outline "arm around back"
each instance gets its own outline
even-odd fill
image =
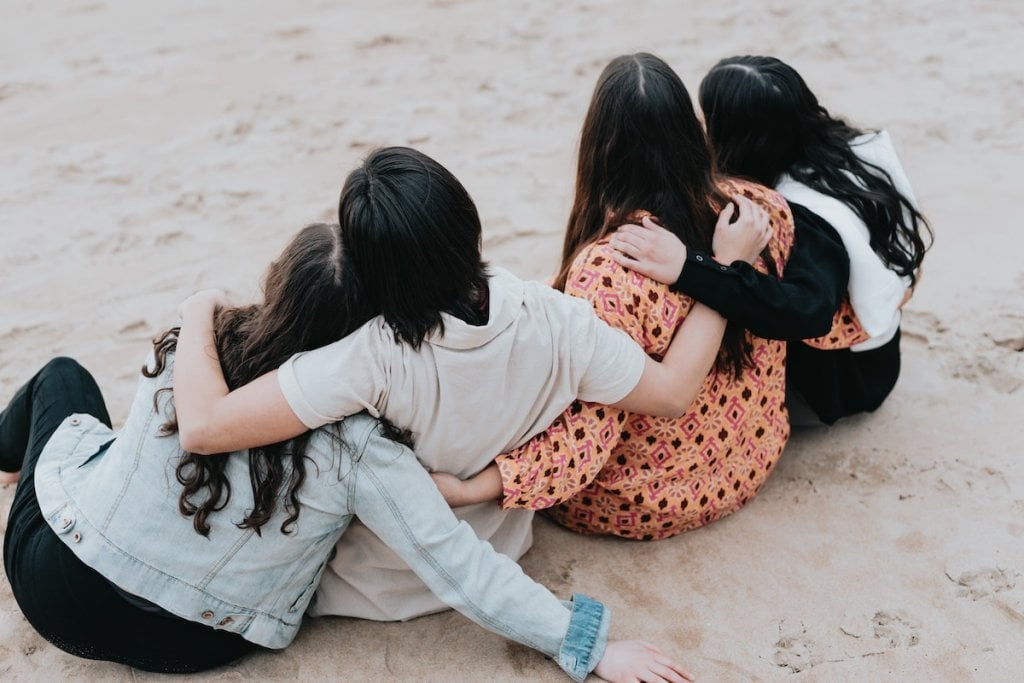
[[[430,478],[409,449],[382,436],[378,427],[367,431],[350,476],[351,510],[372,531],[401,557],[440,599],[483,627],[538,650],[555,659],[574,680],[583,680],[605,654],[610,616],[601,603],[576,595],[571,603],[564,603],[524,574],[517,563],[495,551],[491,545],[478,539],[469,524],[456,518],[441,497]]]
[[[582,252],[566,287],[566,293],[590,302],[593,310],[587,318],[591,323],[584,337],[592,349],[588,362],[588,368],[578,388],[578,398],[583,401],[601,403],[632,412],[661,417],[677,417],[684,413],[699,391],[717,355],[726,323],[722,317],[709,308],[699,305],[692,306],[687,317],[677,330],[669,348],[660,362],[646,355],[646,350],[664,342],[662,336],[673,332],[661,323],[666,308],[676,305],[668,299],[668,288],[661,285],[651,289],[651,280],[641,273],[628,269],[616,261],[614,248],[608,241],[599,241]],[[595,387],[608,384],[597,379],[609,375],[609,369],[630,365],[629,383],[617,383],[615,394],[608,385],[597,391]]]
[[[726,265],[713,260],[707,254],[691,251],[687,255],[685,264],[672,288],[712,307],[728,319],[749,329],[754,335],[769,339],[796,340],[824,335],[831,329],[833,315],[840,305],[847,290],[849,279],[849,259],[837,233],[828,223],[801,205],[790,203],[796,229],[794,245],[781,278],[760,272],[747,263],[737,261]]]
[[[179,440],[183,449],[192,453],[205,455],[223,453],[283,441],[303,433],[307,428],[291,409],[280,388],[275,370],[230,393],[216,351],[213,321],[215,309],[224,302],[214,291],[207,290],[191,297],[180,306],[182,321],[177,344],[174,371],[174,398]]]
[[[615,403],[614,407],[632,412],[659,417],[681,417],[697,396],[717,357],[726,325],[726,320],[712,309],[701,304],[695,304],[678,330],[663,360],[658,362],[648,356],[640,381],[634,389],[622,399]]]

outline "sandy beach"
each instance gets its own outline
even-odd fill
[[[527,572],[563,598],[576,591],[596,596],[613,609],[613,636],[650,639],[673,653],[704,681],[1015,681],[1024,677],[1024,291],[1021,160],[1024,156],[1024,3],[937,3],[918,0],[836,3],[739,0],[720,3],[564,1],[496,4],[482,0],[249,3],[96,1],[40,3],[9,0],[0,30],[0,402],[54,355],[72,355],[96,375],[116,423],[124,419],[150,338],[175,321],[177,303],[200,287],[223,286],[240,301],[255,297],[263,268],[303,223],[335,219],[338,190],[347,172],[376,145],[410,145],[434,156],[466,184],[483,217],[486,257],[523,277],[545,279],[556,265],[571,196],[578,131],[597,75],[614,55],[641,50],[653,51],[676,68],[693,95],[705,71],[724,55],[775,54],[799,69],[824,105],[857,125],[889,130],[937,239],[903,323],[903,372],[897,388],[880,411],[824,429],[796,432],[766,487],[745,510],[697,531],[648,544],[578,536],[537,517],[535,546],[522,561]],[[337,618],[309,620],[292,647],[194,677],[198,680],[568,681],[553,662],[449,612],[396,625]],[[73,657],[46,643],[24,620],[4,578],[0,593],[0,679],[154,680],[164,677]],[[9,506],[15,486],[0,487],[0,507]]]

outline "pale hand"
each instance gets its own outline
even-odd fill
[[[686,262],[687,248],[675,234],[657,224],[646,215],[640,225],[630,224],[621,225],[610,238],[609,243],[615,250],[612,258],[622,266],[664,284],[672,284],[677,281]]]
[[[229,307],[231,303],[229,298],[223,290],[216,288],[211,288],[202,290],[196,292],[179,304],[178,309],[179,316],[184,317],[186,312],[195,311],[208,311],[211,313],[218,307]]]
[[[740,261],[751,263],[757,258],[768,243],[771,236],[770,222],[768,214],[751,200],[741,195],[733,196],[733,201],[723,209],[716,224],[712,247],[715,259],[724,264]],[[731,220],[737,207],[740,213],[735,221]]]
[[[636,640],[628,641],[609,641],[604,654],[594,673],[604,679],[613,683],[685,683],[694,681],[695,677],[652,644]]]

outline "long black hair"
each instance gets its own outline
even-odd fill
[[[371,317],[360,303],[358,284],[347,267],[338,225],[312,224],[300,231],[285,249],[280,258],[269,266],[263,285],[263,302],[254,305],[216,310],[214,323],[216,348],[228,387],[233,390],[280,366],[295,353],[327,345],[352,332]],[[305,454],[309,432],[288,441],[249,449],[250,483],[254,501],[253,508],[237,526],[259,531],[275,512],[282,494],[287,517],[280,528],[286,534],[300,515],[297,493],[305,480]],[[193,517],[194,530],[205,536],[210,533],[209,515],[226,507],[231,495],[231,485],[225,474],[228,455],[204,456],[184,452],[176,468],[177,481],[183,486],[178,505],[183,515]],[[175,350],[179,328],[175,326],[154,340],[155,366],[142,368],[143,375],[153,378],[167,369],[168,355]],[[177,432],[177,424],[173,412],[161,429],[167,436]],[[159,409],[161,395],[168,390],[162,388],[153,399]]]
[[[564,291],[569,271],[580,251],[608,234],[636,211],[647,210],[689,247],[710,251],[718,212],[730,200],[717,186],[710,148],[683,82],[667,63],[652,54],[638,53],[614,58],[599,76],[582,129],[577,166],[575,193],[563,245],[561,267],[554,286]],[[743,328],[730,322],[715,367],[738,377],[750,360],[750,346]]]
[[[346,179],[339,201],[339,219],[342,235],[351,256],[351,263],[364,287],[366,302],[385,318],[399,340],[417,348],[428,334],[443,330],[442,312],[474,325],[487,320],[487,268],[481,257],[481,224],[475,204],[461,183],[437,161],[416,150],[399,146],[376,149]]]
[[[893,271],[916,282],[916,273],[934,236],[925,218],[896,187],[886,170],[858,158],[849,143],[864,132],[829,114],[794,69],[777,58],[764,56],[738,56],[720,60],[700,84],[699,99],[718,166],[724,173],[749,178],[774,188],[784,173],[818,191],[844,202],[862,219],[869,229],[872,247]]]

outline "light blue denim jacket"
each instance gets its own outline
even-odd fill
[[[81,560],[119,587],[181,617],[233,632],[264,647],[283,648],[293,640],[334,545],[355,515],[401,557],[442,600],[485,628],[550,655],[574,680],[582,680],[601,661],[607,641],[610,612],[600,603],[579,594],[564,603],[526,576],[515,562],[478,539],[469,525],[456,519],[411,451],[382,436],[378,422],[361,415],[316,431],[308,443],[307,478],[299,493],[301,513],[291,534],[279,532],[286,515],[280,509],[259,534],[235,526],[253,506],[247,452],[231,453],[225,474],[233,484],[228,505],[210,517],[211,533],[203,538],[177,509],[180,489],[174,470],[182,454],[176,437],[159,435],[166,417],[168,393],[162,394],[160,411],[154,407],[154,392],[170,383],[170,366],[159,378],[141,380],[128,419],[118,435],[89,415],[72,415],[63,422],[44,449],[36,468],[36,489],[41,510],[51,527]]]

